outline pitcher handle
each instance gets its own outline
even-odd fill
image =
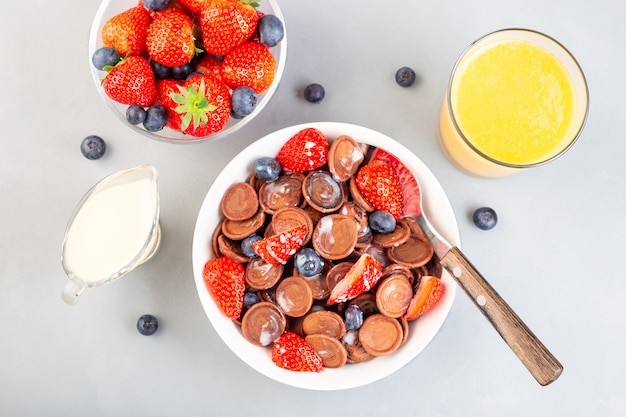
[[[88,288],[88,286],[83,283],[74,281],[75,280],[69,280],[65,286],[61,295],[62,299],[69,305],[73,305],[77,303],[80,296],[85,293]]]

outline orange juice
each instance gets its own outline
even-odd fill
[[[551,160],[569,148],[580,132],[587,113],[587,91],[582,72],[574,60],[560,44],[536,32],[520,30],[510,30],[493,33],[473,44],[457,63],[450,82],[441,115],[440,126],[442,145],[447,156],[457,165],[470,173],[483,176],[503,176]],[[569,56],[571,63],[565,62]]]

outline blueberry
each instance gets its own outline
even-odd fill
[[[344,315],[344,319],[346,330],[353,330],[358,329],[362,326],[363,322],[363,313],[357,304],[352,304],[345,310]]]
[[[279,163],[276,159],[269,157],[261,157],[254,162],[254,166],[253,170],[256,177],[260,180],[270,182],[276,180],[279,176],[281,172],[281,167]]]
[[[149,336],[153,334],[157,331],[158,327],[158,322],[156,317],[150,314],[146,314],[138,318],[137,324],[137,329],[141,335]]]
[[[154,11],[159,11],[165,9],[169,4],[169,0],[142,0],[142,4],[149,10]]]
[[[195,69],[193,64],[189,63],[179,66],[175,67],[171,67],[170,69],[172,77],[178,80],[186,80],[190,74],[194,72]]]
[[[92,57],[92,65],[99,70],[103,70],[109,66],[114,67],[120,60],[120,56],[117,51],[113,48],[109,47],[102,47],[95,51]]]
[[[246,309],[250,308],[250,307],[259,302],[260,302],[259,296],[254,292],[249,291],[244,293],[243,304],[243,308]]]
[[[84,138],[80,145],[81,152],[87,159],[94,160],[100,159],[104,155],[106,151],[106,144],[102,138],[95,135],[91,135]]]
[[[324,262],[318,253],[314,249],[310,248],[303,248],[298,251],[295,256],[295,265],[302,276],[307,277],[311,277],[320,274],[324,266]]]
[[[231,107],[230,117],[237,120],[243,119],[246,116],[242,116],[238,114],[231,110],[233,109]]]
[[[304,88],[304,98],[308,101],[312,103],[319,103],[324,99],[325,95],[325,89],[321,84],[313,83]]]
[[[284,27],[282,21],[274,15],[269,15],[269,14],[261,17],[258,22],[257,27],[258,27],[260,43],[268,47],[272,47],[278,44],[284,38]]]
[[[247,86],[242,86],[234,89],[231,96],[231,105],[232,111],[238,115],[245,117],[252,113],[256,107],[257,101],[257,95],[255,91],[251,88]]]
[[[253,258],[257,256],[257,255],[253,248],[252,247],[252,243],[253,243],[262,239],[262,237],[256,234],[253,234],[249,236],[242,240],[241,244],[241,248],[244,255],[250,258]]]
[[[394,217],[388,212],[383,210],[376,210],[369,215],[368,220],[369,225],[372,231],[383,234],[392,232],[396,226],[396,221]]]
[[[483,230],[489,230],[495,227],[497,222],[497,216],[496,211],[489,207],[481,207],[476,210],[473,214],[473,221],[475,225],[479,228]]]
[[[402,67],[398,69],[395,75],[395,79],[398,85],[402,87],[408,87],[412,85],[416,80],[416,74],[412,68],[406,67]]]
[[[148,108],[146,112],[146,116],[143,125],[145,129],[151,132],[155,132],[163,129],[167,122],[168,118],[168,114],[166,109],[163,105],[157,104]]]
[[[160,63],[155,61],[151,61],[151,66],[153,70],[156,79],[165,79],[170,77],[171,73],[171,68]]]
[[[133,104],[127,108],[126,113],[126,117],[127,121],[131,124],[136,125],[143,123],[146,117],[146,112],[144,108],[136,104]]]

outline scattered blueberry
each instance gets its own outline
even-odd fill
[[[137,324],[137,329],[141,335],[149,336],[153,334],[157,331],[158,327],[158,322],[156,317],[150,314],[146,314],[138,318]]]
[[[163,105],[157,104],[148,108],[146,112],[146,116],[143,125],[145,129],[151,132],[155,132],[161,130],[166,125],[168,118],[168,114],[166,109]]]
[[[243,117],[247,116],[253,112],[256,106],[257,102],[257,95],[255,91],[251,88],[247,86],[242,86],[234,89],[231,96],[231,107],[233,112]]]
[[[102,47],[95,51],[92,57],[92,64],[99,70],[103,70],[109,66],[115,66],[120,60],[120,56],[117,51],[113,48],[109,47]]]
[[[479,228],[483,230],[489,230],[495,227],[497,222],[497,216],[496,211],[489,207],[481,207],[476,210],[473,215],[473,221],[475,225]]]
[[[396,221],[394,217],[389,212],[382,210],[376,210],[369,215],[368,219],[369,225],[372,231],[383,234],[392,232],[396,226]]]
[[[254,162],[254,166],[253,170],[256,177],[263,181],[270,182],[276,180],[279,176],[281,172],[281,168],[280,164],[276,159],[269,157],[261,157]]]
[[[165,9],[169,4],[169,0],[142,0],[142,4],[149,10],[154,11],[159,11]]]
[[[324,262],[318,253],[314,249],[310,248],[303,248],[298,251],[295,256],[295,265],[302,276],[306,277],[310,277],[320,274],[324,266]]]
[[[151,61],[151,65],[156,79],[165,79],[170,77],[171,73],[171,68],[155,61]]]
[[[415,82],[416,78],[416,74],[412,68],[406,67],[402,67],[398,69],[395,75],[395,79],[398,85],[402,87],[409,87]]]
[[[243,308],[246,309],[250,308],[252,306],[260,301],[259,296],[254,292],[252,292],[248,291],[244,293],[243,304]]]
[[[170,67],[170,69],[172,77],[178,80],[186,80],[189,75],[195,70],[194,65],[190,63],[188,63],[180,66],[174,67]]]
[[[253,243],[262,239],[262,237],[256,234],[253,234],[249,236],[242,240],[241,244],[241,248],[244,255],[250,258],[253,258],[257,256],[257,255],[253,248],[252,247],[252,243]]]
[[[80,145],[81,152],[87,159],[94,160],[100,159],[104,155],[106,151],[106,144],[102,138],[95,135],[91,135],[84,138]]]
[[[267,14],[261,17],[258,22],[257,26],[259,33],[259,37],[260,43],[268,47],[272,47],[278,44],[284,38],[284,27],[282,21],[274,15]]]
[[[312,103],[319,103],[324,99],[325,95],[325,89],[321,84],[313,83],[304,88],[304,98],[308,101]]]
[[[346,330],[353,330],[358,329],[362,326],[363,322],[363,313],[361,309],[356,304],[352,304],[345,310],[344,315],[344,319]]]
[[[143,123],[146,117],[146,112],[144,108],[136,104],[133,104],[127,108],[126,113],[126,117],[127,121],[131,124],[136,125]]]

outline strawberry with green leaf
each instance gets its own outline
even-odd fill
[[[243,300],[246,287],[245,278],[245,272],[243,266],[239,263],[225,256],[206,261],[203,271],[203,277],[208,290],[220,309],[228,318],[235,319],[239,318],[243,309]]]
[[[173,11],[166,11],[158,14],[149,26],[147,30],[146,45],[147,51],[151,59],[165,66],[174,67],[180,66],[190,62],[197,51],[193,34],[193,26],[192,21],[189,17],[182,13]]]
[[[201,21],[203,43],[205,51],[218,56],[222,56],[235,47],[241,44],[248,39],[255,33],[259,17],[256,10],[258,3],[253,0],[212,0],[202,9],[200,23]]]
[[[223,80],[232,88],[243,86],[247,86],[253,88],[257,94],[267,90],[273,82],[276,70],[276,60],[268,47],[257,42],[248,41],[234,48],[225,55],[221,71]]]
[[[124,58],[114,67],[110,70],[103,80],[102,84],[105,92],[110,98],[122,104],[132,105],[137,104],[143,107],[148,107],[155,103],[157,95],[156,87],[156,83],[153,71],[147,59],[140,56],[129,56]]]
[[[386,162],[379,160],[373,160],[359,170],[355,179],[358,190],[367,200],[374,207],[379,210],[384,210],[388,212],[398,219],[403,215],[403,192],[399,177],[393,167]]]
[[[146,51],[146,43],[147,29],[150,24],[150,12],[142,6],[136,6],[110,18],[103,26],[101,33],[103,45],[114,48],[118,53],[122,57],[130,55],[143,55]]]
[[[181,122],[181,131],[196,137],[204,137],[223,129],[229,119],[231,110],[229,89],[220,79],[210,75],[199,74],[191,77],[178,88],[178,93],[173,93],[169,96],[176,105],[174,111],[179,115]]]
[[[294,332],[285,332],[275,341],[271,351],[272,361],[279,367],[290,371],[303,372],[321,372],[324,368],[323,361],[317,352],[304,339]]]

